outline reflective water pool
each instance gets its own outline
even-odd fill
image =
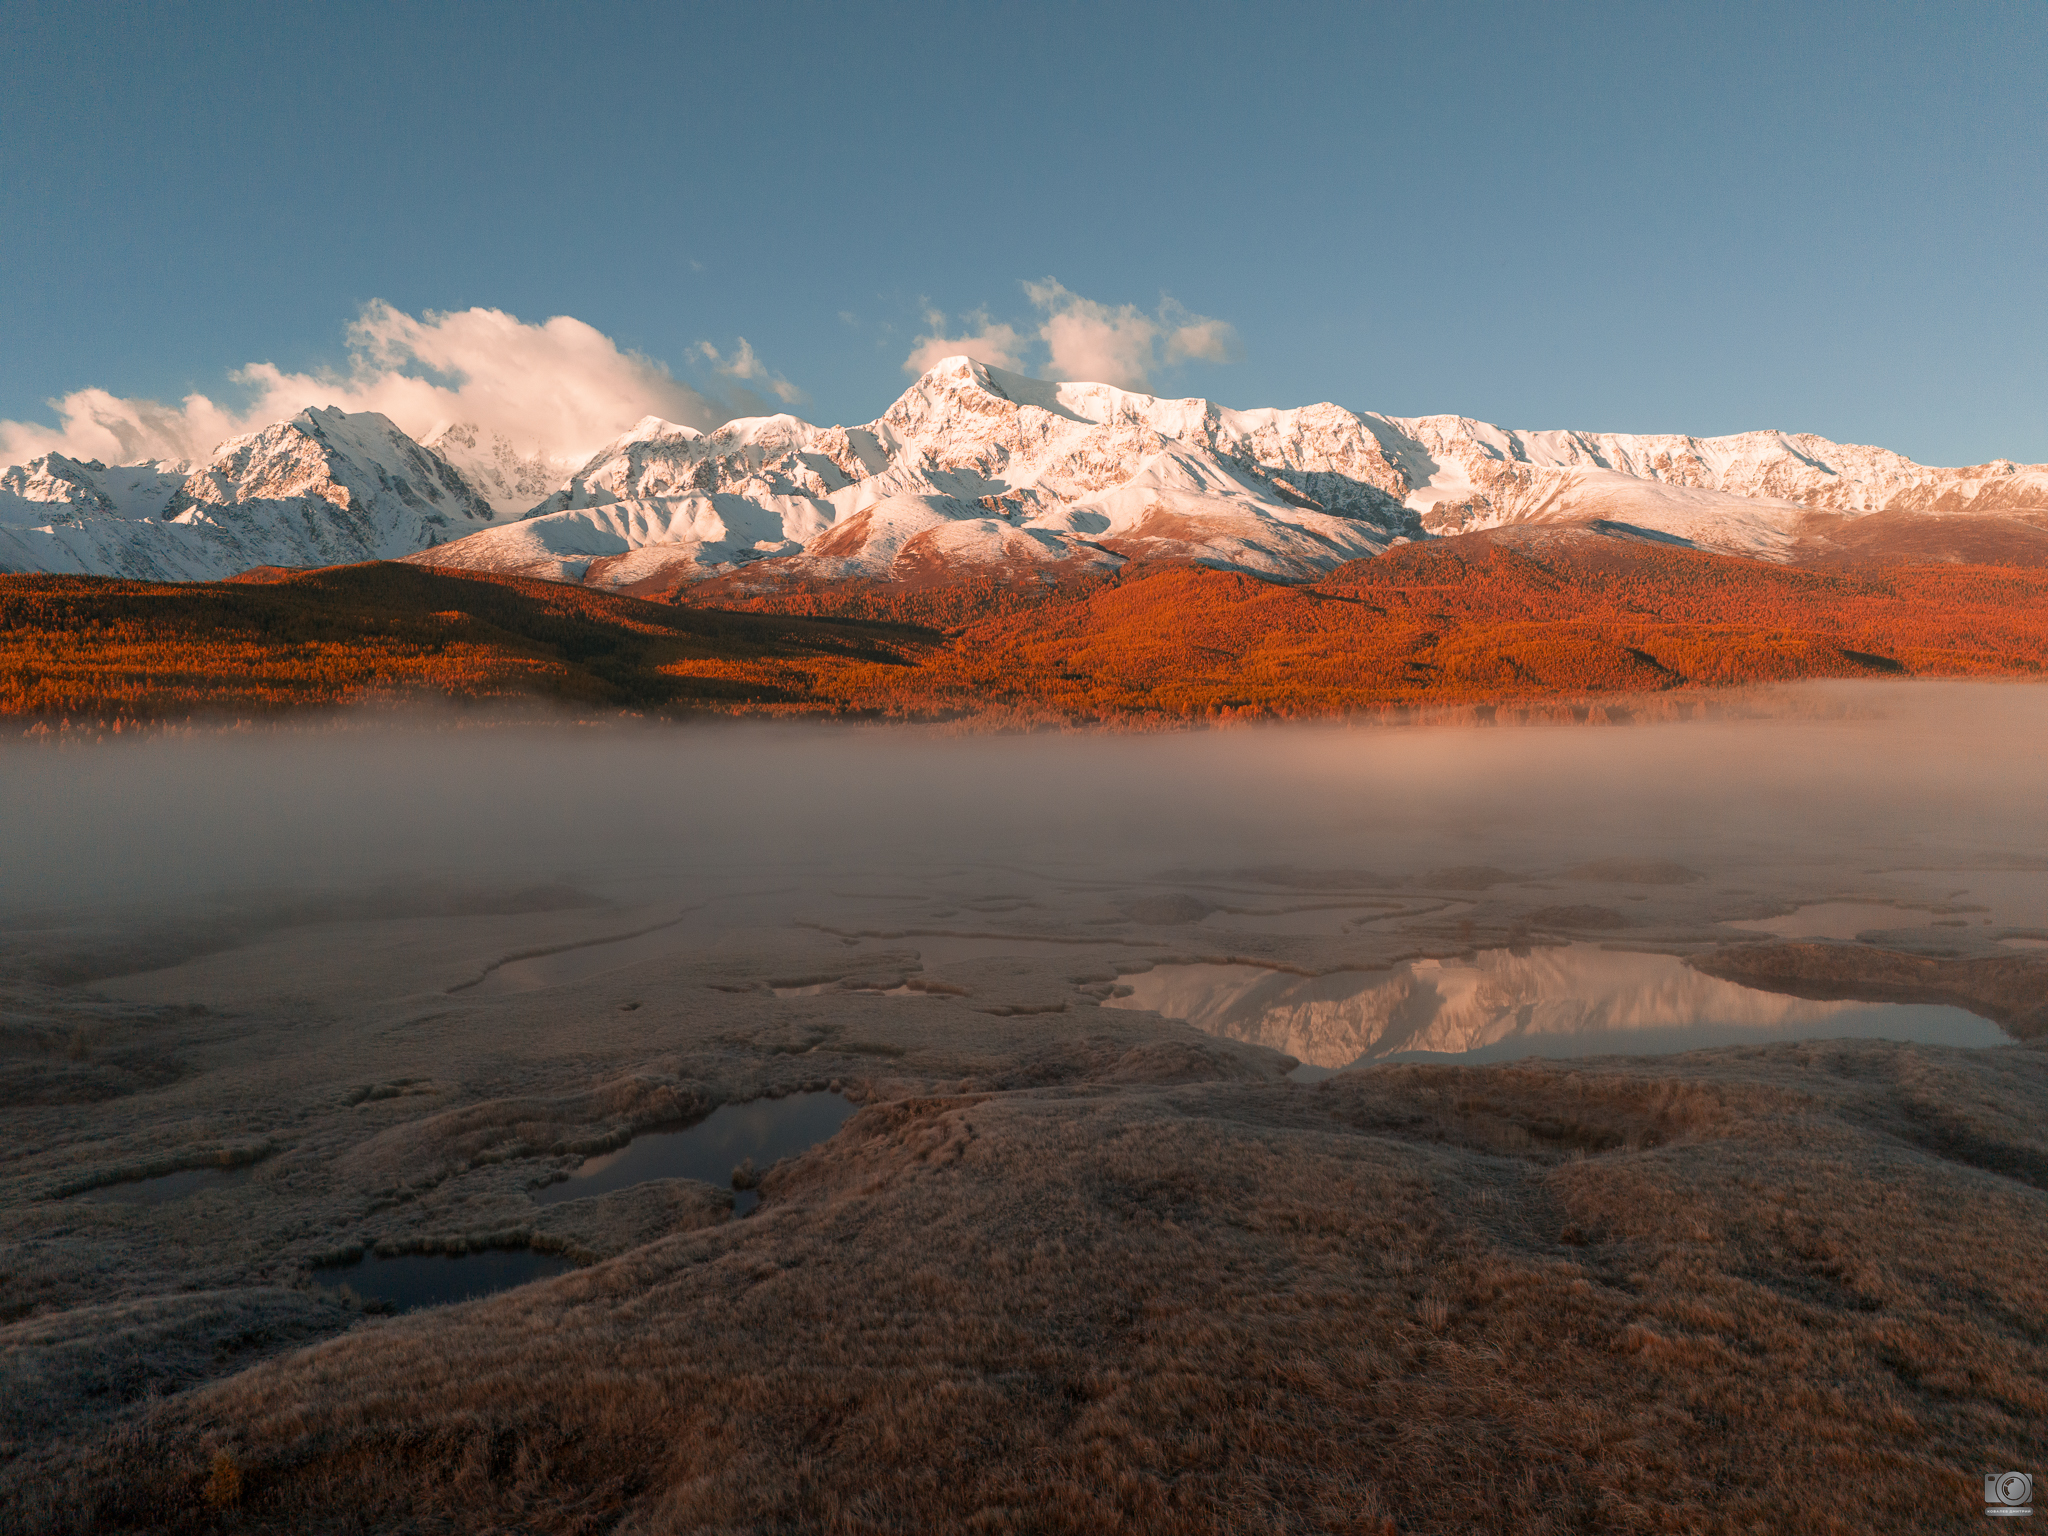
[[[654,1179],[689,1178],[728,1188],[736,1167],[749,1160],[762,1172],[779,1159],[795,1155],[832,1136],[857,1108],[837,1092],[815,1092],[723,1105],[698,1124],[677,1131],[644,1133],[617,1151],[586,1159],[566,1180],[535,1191],[532,1198],[545,1205],[602,1194]],[[759,1204],[756,1190],[736,1190],[734,1217],[742,1216]]]
[[[1971,870],[1954,872],[1948,901],[1958,905],[1981,905],[1988,911],[1970,917],[1988,916],[1996,926],[2035,928],[2048,926],[2048,871],[1987,871]],[[1921,877],[1933,882],[1947,877],[1924,873]]]
[[[1123,977],[1131,992],[1105,1006],[1154,1010],[1219,1036],[1265,1045],[1292,1055],[1311,1067],[1333,1070],[1365,1061],[1419,1053],[1477,1062],[1531,1056],[1674,1052],[1735,1043],[1857,1036],[1976,1047],[2010,1043],[1998,1026],[1957,1007],[1805,1000],[1744,987],[1694,971],[1674,956],[1609,950],[1585,943],[1522,953],[1492,949],[1467,959],[1419,960],[1385,970],[1309,977],[1244,965],[1170,965]]]
[[[1833,901],[1809,904],[1792,913],[1775,917],[1732,922],[1727,926],[1792,938],[1854,939],[1861,932],[1928,927],[1941,915],[1927,910],[1870,902]]]
[[[907,996],[942,998],[949,994],[903,983],[894,987],[846,987],[839,981],[772,987],[774,995],[782,998],[816,996],[851,992],[862,995]]]
[[[1934,888],[1928,899],[1946,911],[1932,911],[1923,906],[1898,906],[1883,902],[1849,899],[1812,903],[1782,916],[1734,922],[1730,926],[1786,937],[1852,939],[1862,932],[1927,927],[2048,928],[2048,871],[1956,871],[1897,871]]]
[[[565,1257],[520,1249],[472,1251],[460,1255],[418,1254],[385,1257],[369,1254],[351,1264],[324,1267],[317,1272],[322,1284],[348,1286],[363,1298],[388,1304],[393,1310],[404,1312],[471,1299],[568,1272],[576,1266]]]
[[[480,981],[452,989],[457,994],[473,997],[514,994],[563,985],[668,954],[685,942],[686,925],[679,920],[654,929],[617,939],[603,940],[504,962],[487,972]]]
[[[651,1180],[685,1177],[728,1187],[737,1166],[750,1159],[758,1171],[830,1137],[857,1108],[838,1093],[816,1092],[724,1105],[699,1124],[679,1131],[643,1134],[618,1151],[587,1159],[568,1180],[534,1191],[533,1198],[543,1206],[608,1193]],[[322,1283],[348,1286],[364,1298],[383,1302],[402,1312],[483,1296],[566,1272],[576,1266],[564,1257],[521,1249],[497,1249],[452,1255],[420,1254],[385,1257],[369,1254],[354,1262],[320,1269]],[[735,1190],[735,1218],[759,1205],[757,1190]]]
[[[84,1191],[70,1197],[81,1202],[156,1205],[182,1199],[202,1191],[229,1188],[246,1181],[253,1173],[253,1164],[230,1168],[211,1166],[181,1170],[169,1174],[107,1185]]]

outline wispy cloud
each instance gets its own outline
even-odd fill
[[[759,358],[746,338],[739,337],[735,348],[725,352],[705,340],[697,342],[693,351],[720,376],[764,388],[786,405],[801,404],[807,397],[803,390],[768,368]],[[750,388],[742,392],[750,403],[766,404]]]
[[[947,356],[965,355],[990,366],[1019,371],[1026,366],[1026,340],[1011,324],[994,322],[985,310],[976,310],[960,318],[963,333],[948,337],[948,316],[934,308],[925,311],[927,334],[919,335],[903,365],[906,372],[919,375]]]
[[[229,376],[250,397],[243,408],[226,407],[198,392],[173,405],[85,388],[50,402],[59,426],[0,420],[0,462],[16,462],[49,451],[122,463],[149,458],[199,458],[223,441],[315,406],[381,412],[414,437],[425,437],[444,424],[465,422],[503,436],[523,453],[576,462],[648,414],[708,430],[734,413],[671,375],[661,362],[623,348],[592,326],[565,315],[534,324],[493,308],[411,316],[382,301],[372,301],[348,330],[349,362],[345,369],[289,374],[266,362],[250,364]]]
[[[1229,322],[1193,313],[1168,295],[1149,313],[1132,304],[1110,305],[1075,294],[1052,277],[1021,285],[1041,317],[1033,334],[992,318],[985,309],[960,317],[961,334],[949,335],[948,317],[933,309],[926,314],[927,334],[921,335],[903,365],[907,372],[921,373],[946,356],[964,354],[993,366],[1030,371],[1043,346],[1044,370],[1054,378],[1103,383],[1134,390],[1147,389],[1156,370],[1193,360],[1223,363],[1238,357],[1237,335]]]

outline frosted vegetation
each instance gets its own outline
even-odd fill
[[[1778,718],[1622,729],[1283,729],[1140,737],[371,721],[0,753],[14,824],[0,953],[0,1079],[12,1133],[0,1155],[0,1493],[16,1530],[252,1528],[819,1529],[886,1518],[914,1528],[1240,1530],[1253,1507],[1272,1529],[1923,1528],[1975,1517],[1979,1466],[2026,1465],[2044,1436],[2048,1011],[2048,876],[2038,689],[1868,684],[1786,691]],[[780,1143],[724,1136],[828,1108]],[[1551,1034],[1575,1054],[1488,1059]],[[1931,1044],[1904,1011],[1975,1032]],[[1250,982],[1231,996],[1182,989],[1197,974]],[[525,1284],[459,1301],[483,1270]]]

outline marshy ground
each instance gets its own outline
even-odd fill
[[[1983,1472],[2048,1466],[2048,1066],[2044,935],[2048,844],[2025,764],[1970,781],[1935,742],[1899,748],[1861,779],[1836,767],[1875,727],[1851,722],[1827,738],[1645,734],[1552,758],[1557,737],[1461,734],[1448,759],[1371,734],[1277,760],[1275,742],[843,744],[628,744],[453,733],[363,756],[334,736],[257,745],[258,768],[172,743],[138,749],[130,779],[106,756],[12,760],[17,803],[102,805],[100,877],[45,864],[47,904],[8,918],[0,1073],[10,1135],[0,1157],[0,1496],[12,1530],[1746,1531],[1964,1528],[1980,1517]],[[1663,956],[1782,995],[1964,1007],[2013,1035],[1993,1048],[1785,1038],[1673,1055],[1379,1064],[1297,1082],[1298,1056],[1129,1006],[1121,990],[1174,965],[1249,965],[1305,979],[1576,945]],[[859,1108],[832,1136],[759,1170],[758,1209],[735,1221],[730,1180],[666,1178],[560,1199],[587,1161],[736,1104],[836,1090]],[[362,1254],[545,1252],[567,1272],[475,1301],[393,1315],[365,1307],[332,1267]],[[1801,934],[1798,911],[1876,916],[1856,937]],[[61,809],[23,858],[87,834]]]

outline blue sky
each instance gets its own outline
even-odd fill
[[[55,424],[50,399],[91,386],[122,397],[239,399],[231,372],[259,361],[295,375],[348,367],[349,326],[377,299],[412,317],[484,306],[534,322],[571,315],[717,399],[793,406],[814,421],[864,420],[895,398],[918,340],[1010,327],[1023,362],[1049,366],[1029,282],[1158,328],[1147,385],[1242,406],[1322,401],[1397,414],[1456,411],[1513,426],[1711,434],[1771,426],[1890,446],[1928,463],[2048,459],[2048,8],[2039,4],[1234,6],[59,5],[0,0],[11,85],[0,104],[0,419]],[[1223,322],[1234,342],[1176,351],[1165,338],[1199,316]],[[731,372],[742,336],[757,362]]]

